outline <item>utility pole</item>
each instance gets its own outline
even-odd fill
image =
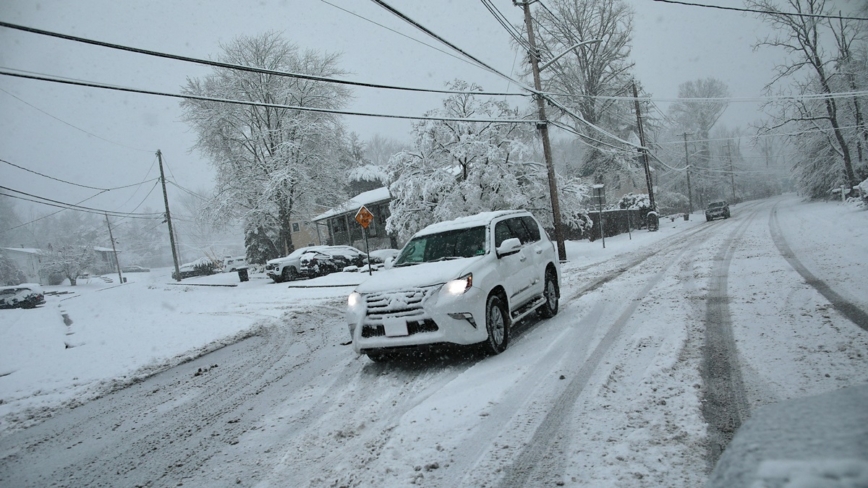
[[[637,125],[640,141],[642,148],[640,151],[642,155],[646,179],[646,183],[648,188],[649,200],[650,205],[653,211],[656,211],[656,207],[653,190],[653,185],[646,149],[646,144],[640,110],[640,105],[638,99],[638,92],[634,81],[632,84],[632,88],[634,96],[634,102],[637,119]]]
[[[104,213],[110,236],[111,243],[116,265],[119,278],[119,284],[123,284],[123,279],[116,249],[111,227],[110,222],[108,218],[107,213]]]
[[[176,249],[174,235],[171,219],[167,194],[163,164],[160,150],[158,150],[156,154],[158,158],[161,177],[162,189],[164,197],[166,219],[168,226],[170,240],[170,244],[172,249],[173,258],[175,270],[175,277],[176,281],[181,281],[177,251]]]
[[[521,2],[514,1],[514,5],[521,5],[524,10],[525,21],[528,34],[528,42],[531,50],[529,54],[534,81],[534,87],[537,93],[533,94],[537,104],[540,123],[537,127],[541,135],[545,160],[547,169],[551,203],[553,215],[553,222],[555,238],[557,245],[559,260],[563,262],[567,259],[563,236],[556,176],[553,164],[547,121],[545,111],[545,101],[541,93],[541,84],[539,64],[539,55],[535,44],[535,40],[530,9],[531,0],[525,0]]]
[[[730,141],[727,141],[727,153],[729,162],[731,181],[732,203],[736,203],[736,197],[734,179],[734,175],[733,164],[730,145]]]
[[[692,196],[692,192],[690,176],[690,167],[688,150],[686,138],[688,134],[686,132],[682,134],[684,138],[685,157],[686,165],[686,174],[688,190],[689,210],[688,214],[693,212]]]

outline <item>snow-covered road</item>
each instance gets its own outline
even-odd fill
[[[561,312],[553,319],[520,324],[506,353],[489,358],[464,350],[438,350],[382,364],[352,354],[343,317],[345,289],[312,292],[275,286],[233,289],[231,296],[242,305],[221,304],[220,319],[252,309],[249,303],[260,302],[259,318],[239,334],[248,338],[71,409],[52,410],[55,416],[24,430],[11,429],[0,437],[0,486],[440,486],[701,486],[735,428],[760,406],[868,382],[868,332],[851,321],[815,285],[819,281],[857,311],[868,311],[867,212],[833,204],[805,204],[791,196],[733,206],[732,219],[719,221],[664,221],[659,233],[638,232],[602,243],[568,243],[569,262],[563,266]],[[792,264],[794,258],[817,279],[809,283]],[[180,310],[167,304],[161,312],[169,322]],[[24,406],[25,393],[0,392]],[[281,301],[269,307],[263,297],[280,293]],[[1,364],[7,371],[25,371],[23,366]],[[15,324],[0,321],[0,330],[15,330]],[[208,296],[198,289],[188,295]]]

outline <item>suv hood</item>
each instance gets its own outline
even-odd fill
[[[356,291],[363,294],[410,288],[419,287],[425,287],[444,283],[462,276],[476,263],[485,256],[478,256],[469,258],[462,258],[446,261],[416,264],[416,265],[392,268],[379,271],[370,278],[357,286]]]

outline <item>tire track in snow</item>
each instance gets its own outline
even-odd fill
[[[462,441],[460,448],[452,453],[450,466],[441,469],[439,480],[441,485],[465,486],[478,484],[472,477],[492,443],[496,441],[507,424],[517,425],[517,429],[527,434],[511,432],[511,437],[532,438],[535,429],[539,431],[537,418],[548,418],[551,424],[556,417],[558,424],[569,410],[563,404],[554,416],[549,409],[550,402],[542,402],[537,406],[530,393],[540,387],[540,378],[566,363],[572,380],[575,396],[580,393],[594,369],[586,364],[575,364],[575,358],[586,358],[588,346],[606,308],[605,302],[600,301],[571,327],[565,329],[552,343],[538,362],[530,366],[531,370],[542,374],[526,374],[522,380],[509,389],[505,397],[501,399],[475,427],[472,436]],[[655,244],[656,250],[643,253],[636,257],[631,256],[614,263],[615,270],[600,277],[562,299],[566,301],[558,318],[571,312],[571,303],[583,295],[601,287],[663,252],[683,254],[686,250],[707,240],[711,235],[705,235],[712,227],[703,226],[698,229],[680,233],[662,240]],[[498,457],[514,457],[531,450],[540,450],[540,445],[534,448],[532,444],[519,452],[515,446],[501,445],[502,453],[497,453]],[[595,350],[596,356],[602,356],[608,349],[618,334],[610,331],[603,340],[606,344],[599,343]],[[514,348],[535,323],[521,326],[521,330],[513,344]],[[655,271],[656,276],[648,289],[657,284],[670,266],[671,262],[661,270]],[[637,299],[630,301],[631,313],[641,304],[644,290],[637,295]],[[581,267],[576,270],[590,269],[600,263]],[[623,315],[620,320],[627,321],[629,314]],[[519,415],[527,421],[515,420]],[[700,241],[690,239],[699,235]],[[547,321],[540,324],[545,327]]]
[[[805,267],[792,250],[782,234],[777,214],[777,202],[772,209],[769,221],[769,226],[774,244],[790,266],[802,276],[807,284],[812,287],[828,300],[838,312],[862,329],[868,331],[868,313],[852,302],[848,300],[838,293],[824,281],[818,278]]]
[[[520,487],[537,485],[546,481],[551,473],[558,470],[559,463],[561,456],[554,452],[565,421],[573,410],[577,400],[584,390],[593,374],[620,335],[623,329],[641,303],[643,298],[664,279],[668,270],[688,251],[705,241],[709,236],[705,236],[701,239],[687,242],[673,249],[660,249],[644,257],[643,261],[665,250],[669,251],[674,257],[656,272],[627,305],[563,391],[557,398],[530,439],[516,456],[514,462],[504,469],[504,475],[496,485],[502,487]],[[701,233],[696,231],[691,236]]]
[[[714,263],[709,280],[706,302],[705,333],[701,373],[705,386],[702,408],[702,413],[708,426],[708,460],[710,468],[714,465],[731,440],[736,430],[750,413],[733,333],[727,288],[729,268],[738,242],[758,213],[763,208],[758,208],[736,226],[714,257]]]
[[[197,479],[204,465],[250,430],[256,429],[264,414],[294,392],[280,387],[304,377],[313,378],[322,371],[307,367],[311,356],[327,342],[295,341],[292,336],[304,332],[291,322],[263,328],[262,333],[154,376],[57,416],[39,425],[0,439],[0,486],[138,486],[164,485]],[[337,306],[321,319],[326,323],[337,322],[343,311]]]

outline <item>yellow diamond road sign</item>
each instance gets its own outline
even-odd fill
[[[375,216],[363,205],[359,210],[355,216],[355,220],[364,228],[367,229]]]

